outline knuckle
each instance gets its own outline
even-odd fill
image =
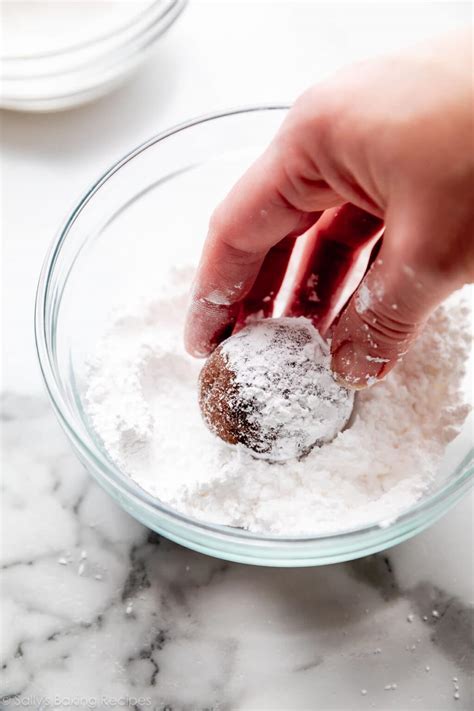
[[[330,131],[335,119],[341,108],[341,99],[331,82],[324,82],[312,86],[308,89],[297,99],[289,116],[289,128],[295,128],[301,131],[309,131],[313,138],[322,138]]]
[[[446,285],[455,288],[471,280],[474,269],[474,251],[469,239],[466,239],[466,233],[461,235],[449,235],[447,239],[437,241],[417,256],[417,261],[419,265],[419,272],[425,282],[439,289]]]
[[[209,235],[213,243],[219,246],[220,259],[226,264],[245,265],[254,263],[260,256],[261,252],[248,244],[245,235],[240,235],[234,231],[224,215],[220,205],[211,216],[209,224]]]
[[[461,199],[459,195],[449,196],[436,190],[428,194],[427,205],[421,214],[415,211],[412,218],[405,208],[406,221],[410,224],[402,227],[404,233],[402,238],[395,239],[395,233],[387,246],[387,258],[395,264],[404,266],[408,264],[412,267],[413,277],[409,284],[413,297],[426,302],[438,294],[440,300],[453,290],[472,280],[474,268],[474,242],[471,237],[474,231],[474,213],[471,205]]]
[[[209,222],[209,234],[214,238],[219,237],[226,232],[226,221],[224,215],[224,211],[221,204],[216,207],[211,215]]]
[[[306,89],[303,93],[300,94],[294,103],[290,114],[291,118],[301,117],[305,117],[314,113],[318,109],[320,104],[319,99],[321,95],[321,84],[315,84]]]
[[[327,151],[334,122],[332,117],[335,112],[332,90],[322,85],[316,85],[304,92],[296,101],[278,135],[275,146],[282,172],[282,188],[279,195],[280,202],[284,202],[289,207],[306,213],[314,210],[319,198],[318,192],[330,189],[325,179],[321,165],[321,156]]]
[[[303,212],[310,212],[314,209],[315,203],[315,192],[318,186],[323,180],[316,178],[316,170],[311,171],[315,177],[307,177],[309,172],[307,165],[301,166],[302,161],[296,161],[287,160],[282,167],[284,178],[284,188],[279,190],[278,197],[281,203],[285,204],[291,209],[297,210]],[[295,161],[298,165],[294,165]]]
[[[245,266],[252,266],[259,263],[262,258],[262,251],[249,250],[235,245],[224,238],[221,241],[224,248],[222,258],[224,265]]]

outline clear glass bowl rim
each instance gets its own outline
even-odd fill
[[[276,104],[244,106],[204,115],[176,125],[154,136],[129,152],[109,168],[90,188],[82,197],[62,226],[47,252],[40,274],[36,296],[34,322],[36,349],[42,374],[46,388],[59,421],[84,463],[92,464],[112,489],[120,491],[129,500],[138,500],[144,508],[154,510],[158,517],[170,518],[179,524],[230,542],[244,544],[262,544],[267,547],[289,544],[293,546],[323,543],[341,543],[358,540],[362,545],[364,538],[377,539],[376,546],[372,545],[371,550],[379,550],[399,541],[404,530],[410,529],[405,538],[424,528],[438,518],[459,499],[472,483],[474,475],[473,448],[457,468],[459,474],[442,488],[417,503],[387,525],[373,524],[346,529],[340,532],[299,536],[262,535],[218,524],[207,523],[182,514],[163,503],[141,488],[129,477],[118,469],[95,444],[92,437],[86,442],[76,429],[74,420],[64,396],[61,380],[55,364],[54,351],[56,325],[52,315],[52,293],[54,284],[55,270],[61,257],[61,251],[71,229],[81,212],[110,178],[124,166],[149,148],[170,137],[204,123],[215,121],[232,116],[260,112],[283,111],[289,109],[287,104]],[[336,557],[340,560],[356,556],[344,554],[342,549]]]

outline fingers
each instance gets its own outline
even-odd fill
[[[294,186],[298,181],[299,171],[305,172],[305,157],[295,160],[294,153],[299,154],[293,142],[283,142],[277,137],[264,154],[239,181],[213,215],[193,290],[185,331],[185,344],[188,352],[199,357],[207,356],[227,333],[231,332],[240,309],[239,304],[251,291],[269,250],[290,235],[302,234],[317,218],[315,212],[342,202],[319,178],[315,168],[311,173],[311,179],[302,183],[302,188],[295,193]],[[304,197],[305,191],[312,197],[306,204]],[[293,204],[286,195],[296,199]]]
[[[341,305],[325,334],[325,337],[332,340],[332,336],[343,313],[350,299],[371,268],[378,256],[383,243],[383,230],[381,236],[375,238],[375,242],[370,250],[369,257],[365,265],[365,259],[361,259],[361,262],[350,278],[344,294],[341,298]]]
[[[326,333],[343,301],[349,278],[362,253],[381,233],[383,226],[382,220],[349,203],[340,207],[327,210],[307,237],[304,251],[295,279],[295,287],[285,310],[286,314],[292,316],[306,316],[311,319],[322,335]]]
[[[185,345],[189,353],[197,357],[207,357],[221,341],[232,333],[235,328],[240,328],[250,315],[262,311],[263,316],[271,315],[274,301],[284,277],[296,238],[318,219],[320,213],[302,213],[295,221],[294,229],[267,251],[263,250],[251,252],[236,248],[217,237],[212,236],[212,227],[202,257],[188,310],[185,332]]]
[[[247,296],[242,300],[234,329],[234,332],[244,326],[250,315],[258,314],[265,319],[273,314],[274,302],[282,284],[297,236],[288,236],[272,247],[265,257],[255,282]]]
[[[403,357],[422,328],[433,309],[457,286],[451,278],[440,279],[433,269],[426,266],[428,259],[425,254],[424,265],[422,255],[410,250],[411,241],[403,241],[406,236],[388,228],[380,251],[359,287],[335,326],[331,342],[332,367],[338,379],[353,388],[360,389],[373,384],[384,377]],[[411,230],[412,235],[419,233],[414,223]]]
[[[255,315],[265,318],[272,316],[274,309],[274,303],[284,280],[297,238],[317,222],[321,216],[320,211],[304,214],[297,228],[268,251],[253,285],[249,292],[241,302],[240,308],[233,332],[243,327],[250,316]]]

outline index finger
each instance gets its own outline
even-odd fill
[[[185,342],[187,350],[193,355],[200,357],[208,356],[218,343],[231,333],[239,310],[239,304],[252,288],[268,251],[288,235],[302,233],[315,221],[314,212],[339,204],[341,200],[321,179],[316,170],[308,170],[299,154],[296,141],[282,143],[277,136],[267,150],[251,167],[237,183],[212,216],[194,286],[185,329]],[[311,203],[293,199],[300,180],[305,193],[311,194]]]

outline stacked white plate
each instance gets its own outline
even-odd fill
[[[71,107],[91,100],[106,93],[127,77],[144,60],[159,38],[177,18],[186,4],[186,0],[43,0],[7,0],[1,4],[0,107],[26,111],[52,111]]]

